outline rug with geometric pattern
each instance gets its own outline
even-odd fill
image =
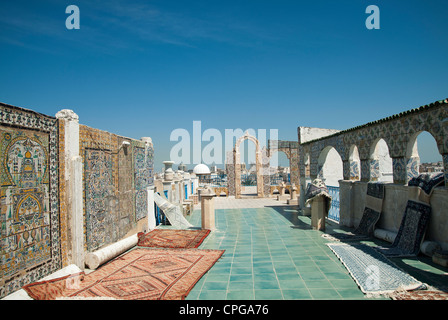
[[[178,249],[164,249],[136,248],[104,265],[91,273],[85,274],[84,272],[48,281],[36,282],[23,287],[34,300],[54,300],[59,297],[75,297],[94,298],[103,297],[124,300],[177,300],[184,299],[196,283],[214,264],[223,254],[225,250]]]
[[[335,254],[344,265],[363,293],[367,294],[376,295],[390,294],[397,291],[404,291],[422,289],[427,289],[426,285],[413,277],[401,269],[389,259],[369,245],[357,243],[351,244],[338,242],[336,243],[328,243],[326,244]]]
[[[404,291],[395,293],[390,297],[394,300],[448,300],[448,293],[443,291],[437,290],[416,290],[414,291]]]
[[[138,246],[148,247],[171,248],[197,248],[209,234],[211,230],[187,230],[165,229],[155,229],[147,233],[138,233]]]

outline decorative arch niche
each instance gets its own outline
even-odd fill
[[[379,138],[372,144],[370,152],[370,181],[393,182],[393,164],[392,159],[389,154],[389,147],[387,143],[383,138]]]
[[[326,185],[331,186],[339,186],[338,180],[343,180],[343,162],[341,157],[335,148],[331,146],[326,146],[321,152],[318,158],[318,173],[317,177],[323,179]]]

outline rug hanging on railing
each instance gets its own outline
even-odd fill
[[[154,200],[157,205],[163,212],[169,221],[171,225],[179,229],[186,229],[194,226],[186,220],[179,206],[171,203],[164,197],[154,192]]]
[[[418,176],[411,179],[408,184],[408,199],[429,204],[430,202],[430,198],[435,188],[444,184],[444,172],[437,172],[435,173],[423,173]]]
[[[351,244],[338,242],[340,243],[326,243],[329,247],[341,261],[347,269],[352,277],[358,285],[363,293],[371,295],[380,295],[389,294],[397,291],[408,290],[425,289],[426,285],[411,276],[402,270],[386,257],[368,245],[360,244]]]
[[[442,185],[444,182],[444,177],[443,173],[424,173],[415,178],[411,179],[408,185],[408,200],[402,220],[396,237],[393,243],[390,247],[377,247],[376,249],[387,256],[394,257],[410,257],[418,255],[422,243],[429,223],[431,211],[430,199],[435,187]]]
[[[125,300],[177,300],[185,298],[198,280],[208,271],[223,254],[225,250],[179,249],[160,249],[136,248],[94,271],[88,274],[81,273],[52,280],[32,283],[23,287],[32,298],[38,300],[53,300],[59,297],[86,298],[96,298],[101,297]]]
[[[343,233],[322,234],[322,237],[331,241],[352,241],[366,239],[374,235],[375,226],[379,219],[381,214],[384,196],[384,183],[378,182],[368,182],[367,189],[366,200],[363,215],[359,224],[353,232]]]
[[[147,233],[138,233],[138,246],[148,247],[171,248],[196,248],[200,246],[200,245],[210,232],[210,230],[185,230],[163,229],[155,229]]]
[[[431,211],[431,207],[428,205],[410,200],[409,199],[396,237],[392,245],[388,247],[382,246],[375,247],[375,249],[389,257],[409,257],[418,255],[420,251],[420,246],[423,240],[429,221]]]

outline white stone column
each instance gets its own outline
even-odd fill
[[[155,215],[154,202],[154,186],[149,186],[147,190],[147,194],[148,214],[148,231],[155,229],[156,225]]]
[[[65,154],[63,155],[65,160],[65,175],[66,197],[68,220],[68,226],[70,231],[69,238],[69,243],[68,247],[70,260],[68,263],[77,265],[79,268],[84,269],[85,258],[84,245],[83,196],[82,178],[83,176],[83,163],[79,153],[79,116],[71,110],[67,109],[63,109],[56,114],[57,119],[64,121],[65,147]]]
[[[215,230],[215,217],[214,198],[216,195],[213,190],[208,187],[204,188],[206,189],[201,190],[201,223],[202,229]]]

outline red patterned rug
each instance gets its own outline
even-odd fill
[[[223,254],[225,250],[178,249],[159,249],[137,248],[106,264],[89,274],[80,273],[48,281],[36,282],[23,287],[32,298],[38,300],[53,300],[59,297],[69,297],[92,298],[105,297],[126,300],[177,300],[184,299],[196,283],[214,264]]]
[[[392,300],[448,300],[448,293],[443,291],[433,290],[416,290],[414,291],[398,292],[391,295]]]
[[[209,234],[211,230],[185,230],[163,229],[155,229],[146,234],[142,233],[138,233],[138,246],[148,247],[171,248],[197,248]]]

